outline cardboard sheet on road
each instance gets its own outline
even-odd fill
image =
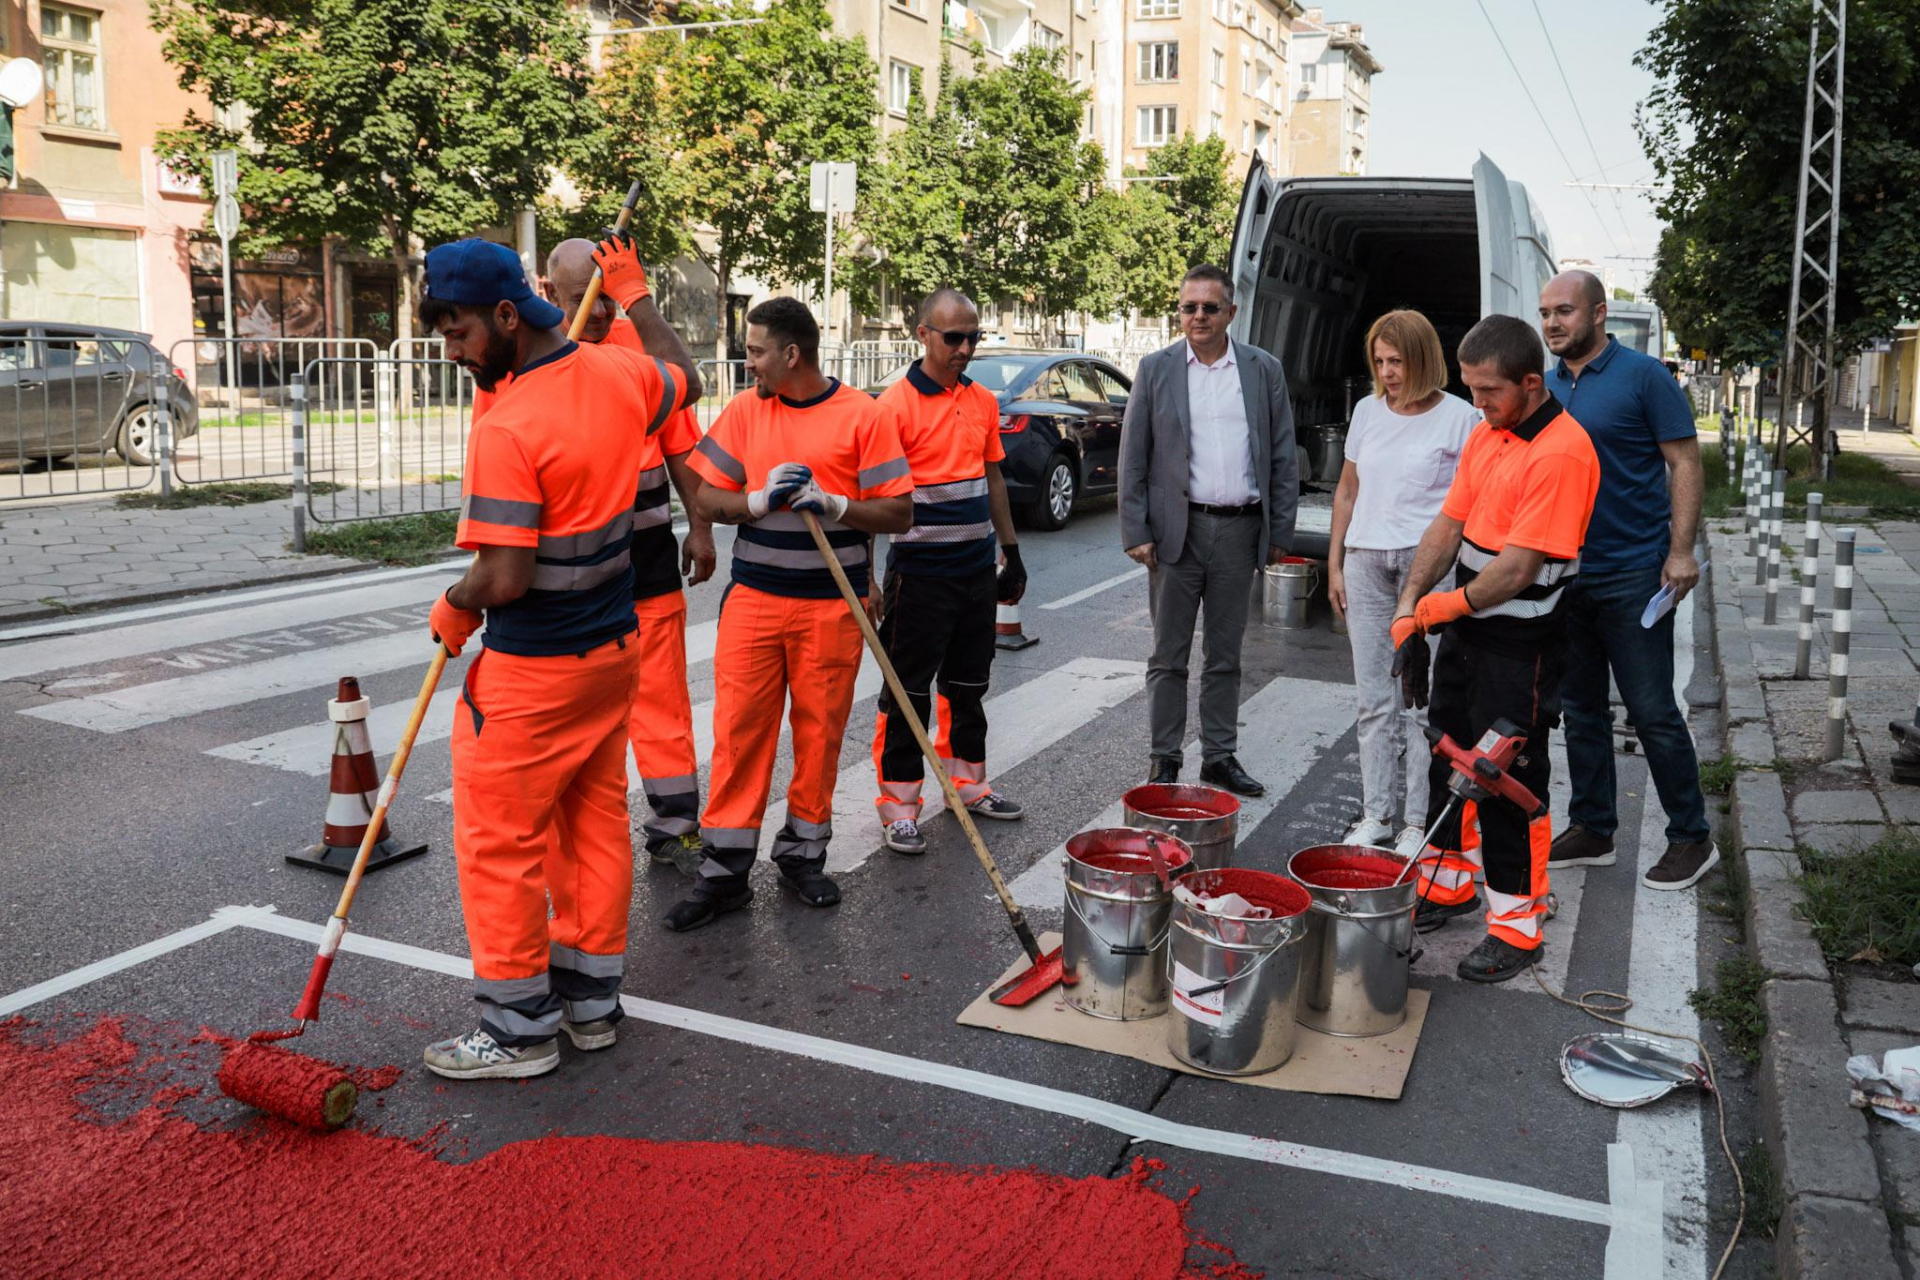
[[[1062,987],[1022,1008],[1008,1008],[993,1004],[984,991],[957,1017],[960,1024],[1116,1054],[1194,1076],[1264,1089],[1397,1100],[1401,1097],[1430,1001],[1430,992],[1416,988],[1409,993],[1407,1020],[1396,1031],[1384,1036],[1361,1038],[1334,1037],[1298,1026],[1293,1056],[1279,1069],[1259,1075],[1238,1077],[1221,1076],[1191,1068],[1173,1056],[1166,1044],[1168,1016],[1125,1022],[1093,1018],[1066,1005]],[[986,989],[992,991],[1028,965],[1023,955]],[[1043,952],[1061,944],[1058,934],[1046,934],[1039,939]]]

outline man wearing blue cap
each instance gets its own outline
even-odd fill
[[[606,291],[628,311],[652,358],[613,345],[576,344],[559,331],[562,311],[533,293],[516,255],[501,245],[470,239],[436,247],[427,256],[422,322],[443,337],[446,353],[497,399],[471,431],[456,542],[477,554],[472,566],[432,609],[434,636],[456,655],[485,621],[484,651],[467,669],[452,736],[456,866],[482,1016],[478,1029],[428,1046],[424,1063],[434,1073],[459,1080],[540,1075],[558,1066],[557,1035],[563,1030],[579,1051],[613,1045],[633,881],[625,773],[628,721],[638,670],[630,549],[634,502],[646,438],[700,394],[693,359],[656,309],[629,237],[602,241],[594,255]]]

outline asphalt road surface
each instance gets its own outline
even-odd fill
[[[1426,937],[1414,977],[1433,1003],[1399,1101],[1272,1091],[1168,1072],[1124,1057],[956,1025],[956,1016],[1018,953],[1003,916],[950,817],[928,822],[929,856],[905,860],[883,849],[873,809],[869,748],[879,676],[868,661],[844,748],[831,861],[846,896],[838,910],[812,911],[778,890],[764,861],[752,909],[685,937],[658,925],[685,882],[641,861],[625,991],[639,1000],[616,1048],[524,1085],[447,1085],[417,1067],[423,1043],[474,1025],[467,984],[455,977],[467,952],[453,873],[447,739],[462,660],[444,681],[392,815],[396,834],[432,851],[370,878],[354,909],[353,934],[379,953],[343,955],[328,990],[346,997],[300,1048],[342,1061],[407,1067],[376,1117],[388,1134],[451,1134],[464,1159],[547,1133],[755,1142],[847,1154],[1107,1177],[1143,1155],[1165,1163],[1152,1184],[1191,1203],[1190,1222],[1250,1266],[1278,1275],[1706,1277],[1730,1226],[1735,1202],[1709,1104],[1691,1093],[1625,1113],[1581,1101],[1558,1078],[1558,1047],[1599,1024],[1524,978],[1494,989],[1458,982],[1452,968],[1481,930],[1463,921]],[[426,613],[452,569],[391,571],[200,598],[0,633],[0,874],[0,1018],[114,1014],[237,1031],[283,1023],[341,883],[282,860],[319,837],[330,739],[324,707],[338,676],[356,674],[374,704],[373,736],[383,770],[427,658]],[[1111,504],[1082,512],[1065,532],[1027,535],[1026,629],[1040,644],[995,660],[989,769],[996,785],[1028,806],[1024,823],[986,825],[995,854],[1040,927],[1060,926],[1059,847],[1110,809],[1146,769],[1145,661],[1150,642],[1144,575],[1122,557]],[[1554,988],[1626,992],[1640,1022],[1691,1034],[1700,1026],[1686,999],[1726,944],[1727,927],[1692,894],[1652,893],[1637,882],[1665,846],[1640,757],[1621,754],[1620,864],[1556,877],[1559,905],[1541,975]],[[1249,630],[1240,759],[1272,789],[1243,815],[1238,861],[1278,871],[1294,849],[1336,838],[1359,807],[1348,650],[1320,613],[1310,631]],[[703,765],[709,751],[716,582],[691,591],[690,659]],[[1707,688],[1691,601],[1680,610],[1680,687]],[[1759,1246],[1738,1255],[1733,1274],[1760,1274]],[[1554,745],[1556,811],[1564,811],[1563,753]],[[1731,1091],[1736,1150],[1750,1126]]]

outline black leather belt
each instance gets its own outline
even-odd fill
[[[1189,510],[1217,516],[1231,517],[1258,514],[1261,509],[1259,502],[1239,505],[1226,505],[1189,502]]]

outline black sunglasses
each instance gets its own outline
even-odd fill
[[[976,330],[972,331],[936,331],[947,345],[956,347],[967,344],[978,345],[986,336],[984,331]]]
[[[1210,302],[1188,302],[1179,304],[1178,310],[1182,314],[1190,316],[1198,312],[1211,316],[1219,313],[1222,309],[1221,304]]]

